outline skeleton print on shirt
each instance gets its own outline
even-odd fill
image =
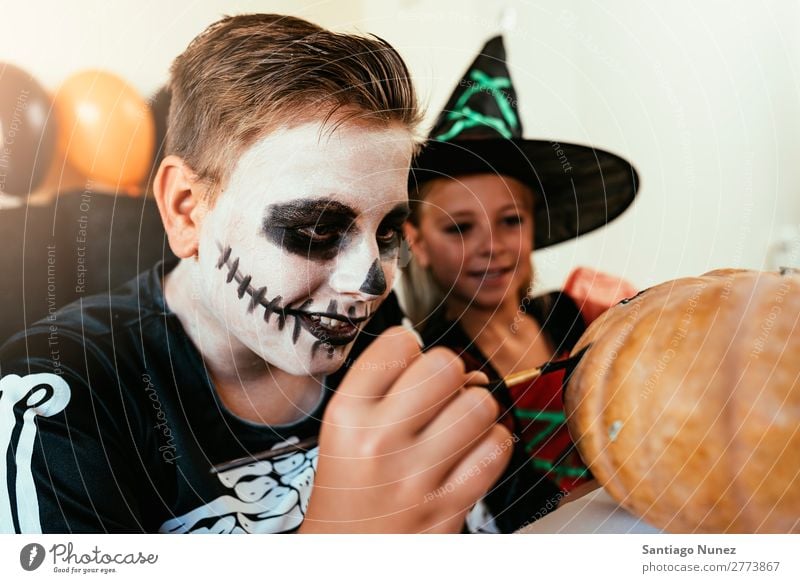
[[[307,508],[316,471],[318,447],[305,452],[296,452],[268,461],[259,461],[218,474],[219,481],[231,492],[181,516],[165,522],[159,530],[163,533],[279,533],[294,531],[302,523]],[[276,445],[273,450],[299,441],[296,437]]]
[[[33,453],[37,435],[37,417],[52,417],[65,409],[70,399],[70,388],[61,377],[47,372],[22,376],[11,374],[0,379],[0,532],[11,532],[42,533],[37,494],[31,469]],[[13,473],[9,473],[7,461],[10,457],[14,460]],[[18,410],[22,404],[22,413],[18,416],[15,406]]]

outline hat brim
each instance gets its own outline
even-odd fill
[[[445,177],[449,178],[482,173],[510,176],[531,187],[536,195],[534,245],[538,250],[579,236],[599,228],[616,218],[633,202],[639,187],[638,174],[631,164],[617,155],[591,147],[552,141],[513,139],[482,139],[444,142],[429,141],[413,163],[409,179],[412,190],[433,179]]]

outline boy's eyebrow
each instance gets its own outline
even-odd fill
[[[384,221],[389,220],[395,222],[401,223],[405,222],[408,218],[410,214],[410,206],[406,203],[398,203],[393,209],[388,212],[384,218]]]
[[[314,198],[315,199],[301,199],[283,203],[276,203],[268,206],[265,212],[264,223],[265,227],[280,225],[291,226],[302,224],[316,223],[324,216],[332,215],[339,219],[353,221],[359,213],[347,205],[334,200]]]

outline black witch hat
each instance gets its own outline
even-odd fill
[[[535,208],[535,248],[539,249],[576,237],[600,227],[617,217],[632,203],[639,185],[638,174],[628,162],[616,155],[591,147],[546,140],[524,140],[522,125],[517,108],[517,98],[506,64],[506,57],[502,37],[498,36],[489,40],[462,79],[437,121],[425,146],[413,163],[410,178],[412,193],[425,182],[438,177],[453,177],[483,173],[499,174],[512,177],[531,187],[537,196]]]

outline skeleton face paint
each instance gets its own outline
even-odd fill
[[[260,140],[242,155],[227,187],[204,218],[201,231],[198,272],[205,290],[201,301],[226,332],[231,343],[239,342],[270,364],[294,375],[327,374],[337,369],[349,352],[352,342],[390,290],[394,279],[403,223],[408,213],[406,183],[412,147],[411,134],[398,126],[384,128],[347,122],[329,134],[316,122],[287,129]]]

